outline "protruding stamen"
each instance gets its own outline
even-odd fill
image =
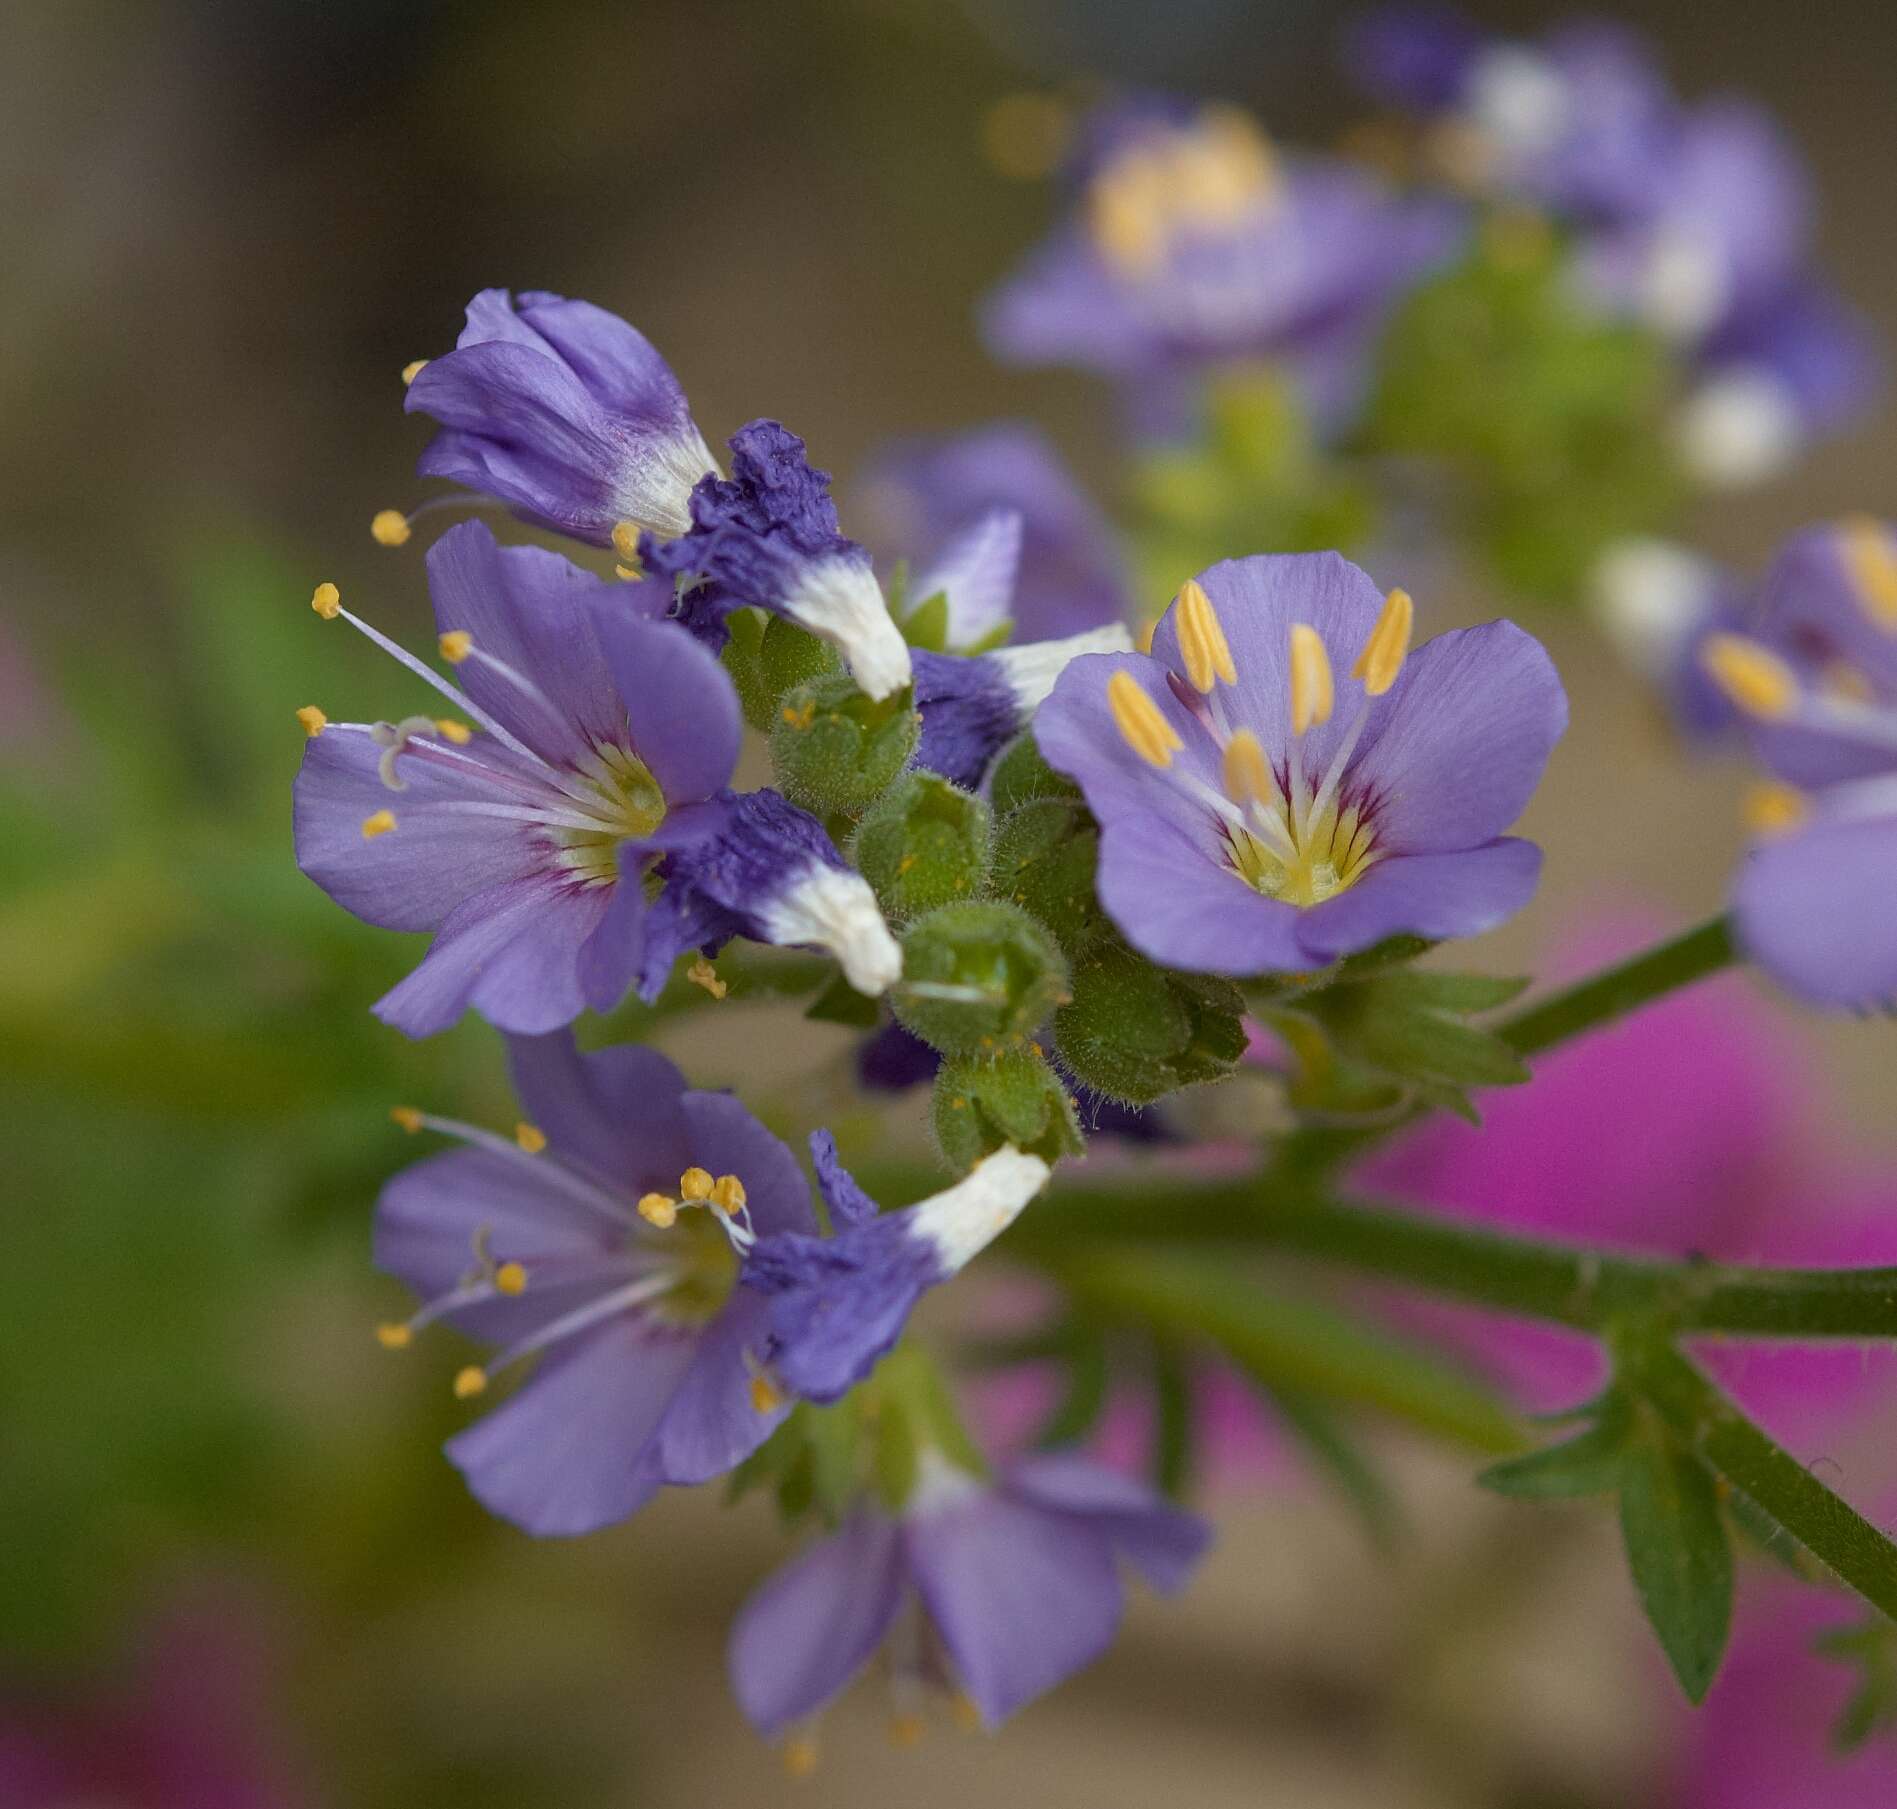
[[[1179,591],[1176,601],[1175,625],[1189,680],[1198,691],[1208,695],[1219,680],[1231,685],[1237,682],[1236,668],[1227,638],[1207,593],[1196,578],[1189,578]]]
[[[313,739],[322,733],[328,722],[326,714],[319,706],[309,705],[298,709],[295,713],[296,720],[301,724],[307,737]]]
[[[439,635],[438,646],[441,656],[451,664],[458,665],[467,659],[474,648],[474,639],[471,633],[465,630],[452,630]]]
[[[386,808],[375,812],[363,820],[361,827],[361,834],[365,840],[371,840],[394,831],[397,826],[395,814]]]
[[[786,1740],[782,1749],[782,1762],[786,1774],[792,1777],[805,1777],[814,1773],[819,1763],[819,1749],[815,1737],[806,1733],[794,1735]]]
[[[1261,743],[1255,733],[1248,729],[1237,729],[1230,738],[1223,754],[1223,780],[1227,793],[1242,805],[1275,800],[1278,794],[1276,781]]]
[[[341,612],[340,591],[333,582],[324,581],[315,587],[311,600],[311,608],[321,619],[334,620]]]
[[[1114,672],[1107,686],[1107,699],[1115,724],[1123,738],[1138,756],[1154,767],[1164,769],[1171,765],[1173,753],[1183,746],[1183,742],[1151,697],[1127,671]]]
[[[699,956],[688,969],[685,977],[689,982],[702,988],[715,1000],[722,1000],[728,993],[728,984],[718,976],[715,967],[709,959]]]
[[[457,1399],[470,1399],[484,1392],[488,1385],[487,1371],[476,1365],[469,1365],[462,1368],[456,1375],[453,1382],[453,1393]]]
[[[414,380],[427,365],[430,360],[422,359],[417,359],[404,366],[401,374],[404,387],[411,385]]]
[[[701,1204],[712,1198],[715,1183],[713,1176],[704,1168],[697,1166],[688,1167],[681,1175],[679,1182],[679,1193],[682,1201],[693,1204]]]
[[[1798,707],[1799,683],[1791,667],[1775,653],[1748,637],[1729,633],[1714,633],[1704,641],[1700,657],[1707,672],[1739,709],[1766,720],[1779,720],[1789,715]]]
[[[760,1370],[751,1375],[749,1383],[749,1395],[752,1407],[760,1416],[772,1413],[784,1404],[784,1397],[766,1373]]]
[[[1334,681],[1326,648],[1316,629],[1305,623],[1294,623],[1290,631],[1290,663],[1292,726],[1294,735],[1301,736],[1314,726],[1323,724],[1330,719],[1334,703]]]
[[[641,1196],[636,1206],[639,1216],[657,1229],[670,1229],[677,1221],[678,1203],[669,1196],[654,1191]]]
[[[1897,634],[1897,537],[1883,523],[1868,517],[1852,517],[1840,524],[1840,550],[1845,567],[1865,613],[1878,628]]]
[[[645,575],[639,566],[629,566],[622,563],[615,563],[614,570],[615,577],[622,581],[630,582],[639,580]]]
[[[406,1106],[396,1106],[390,1110],[390,1119],[407,1133],[412,1135],[418,1133],[423,1125],[425,1115],[417,1108]]]
[[[518,1146],[529,1155],[538,1155],[546,1149],[548,1140],[543,1132],[537,1126],[525,1121],[517,1123],[515,1130],[515,1140]]]
[[[452,718],[435,719],[434,726],[436,731],[442,739],[454,746],[459,747],[468,745],[472,741],[473,731],[469,726]]]
[[[1753,833],[1765,836],[1781,835],[1799,827],[1810,817],[1810,807],[1805,795],[1793,786],[1775,781],[1761,781],[1748,788],[1742,803],[1742,814],[1746,825]]]
[[[639,563],[639,550],[640,530],[637,524],[629,520],[620,520],[614,526],[611,533],[611,542],[618,559],[627,566],[637,567]]]
[[[376,1339],[385,1350],[396,1351],[407,1348],[412,1338],[411,1328],[406,1324],[397,1322],[379,1324],[375,1329]]]
[[[410,539],[412,530],[408,519],[401,511],[393,509],[380,510],[373,518],[370,527],[371,535],[379,545],[391,548],[400,547]]]
[[[509,1261],[496,1266],[493,1275],[493,1285],[497,1293],[506,1296],[518,1296],[524,1292],[529,1281],[526,1267],[518,1261]]]
[[[1382,696],[1394,683],[1406,658],[1412,633],[1414,612],[1412,599],[1404,589],[1396,588],[1389,592],[1384,606],[1352,669],[1352,676],[1361,680],[1369,696]]]
[[[747,1205],[747,1192],[740,1178],[734,1174],[725,1174],[716,1179],[709,1197],[710,1204],[719,1210],[728,1214],[736,1214],[744,1211]]]

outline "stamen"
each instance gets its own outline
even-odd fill
[[[749,1395],[752,1408],[760,1415],[768,1415],[782,1406],[785,1398],[768,1376],[761,1370],[752,1374],[749,1384]]]
[[[322,733],[329,721],[325,713],[319,706],[309,705],[298,709],[295,713],[296,720],[301,724],[308,738],[313,739]]]
[[[393,1352],[407,1348],[411,1341],[411,1328],[405,1323],[393,1322],[378,1325],[375,1329],[376,1338],[383,1348]]]
[[[391,1120],[409,1134],[415,1134],[423,1127],[424,1115],[419,1109],[407,1106],[398,1106],[391,1109],[390,1114]]]
[[[457,747],[468,745],[472,741],[473,731],[469,726],[451,718],[435,719],[434,726],[437,732],[444,740]]]
[[[637,524],[629,520],[620,520],[614,526],[611,533],[611,540],[615,553],[624,565],[637,568],[639,561],[638,557],[640,530]]]
[[[548,1140],[543,1132],[536,1126],[528,1122],[522,1121],[515,1126],[515,1139],[518,1147],[530,1155],[538,1155],[546,1149]]]
[[[524,1265],[517,1261],[510,1261],[501,1264],[494,1270],[493,1285],[496,1291],[505,1296],[518,1296],[525,1291],[528,1281],[528,1275]]]
[[[1413,601],[1405,590],[1397,587],[1389,592],[1383,609],[1352,668],[1352,677],[1362,680],[1367,694],[1374,697],[1384,695],[1394,683],[1406,659],[1413,627]]]
[[[365,840],[371,840],[394,831],[397,825],[394,813],[386,808],[373,813],[362,821],[361,834]]]
[[[1723,632],[1708,636],[1702,647],[1701,658],[1706,671],[1739,709],[1763,719],[1776,721],[1793,713],[1799,701],[1799,684],[1791,667],[1780,657],[1749,637]]]
[[[1804,794],[1793,786],[1775,781],[1761,781],[1749,787],[1742,801],[1742,819],[1751,831],[1762,836],[1781,835],[1799,827],[1810,817],[1810,805]]]
[[[374,516],[370,525],[371,534],[377,543],[385,547],[394,548],[404,545],[410,539],[412,530],[409,520],[400,511],[393,509],[383,509]]]
[[[467,1365],[456,1374],[453,1383],[453,1392],[456,1398],[464,1400],[472,1398],[484,1392],[488,1385],[488,1373],[479,1366]]]
[[[479,1392],[489,1378],[542,1349],[674,1290],[680,1282],[680,1272],[669,1267],[644,1275],[625,1285],[614,1289],[548,1323],[496,1355],[481,1374],[481,1384],[471,1392]],[[457,1377],[456,1392],[461,1393],[461,1378]]]
[[[317,585],[312,593],[311,609],[323,619],[333,621],[341,611],[340,594],[338,587],[332,582],[325,581]]]
[[[1206,592],[1197,579],[1188,579],[1179,591],[1176,601],[1175,625],[1190,681],[1199,692],[1209,694],[1219,679],[1230,685],[1238,682],[1235,664],[1224,630]]]
[[[1275,801],[1278,796],[1277,783],[1258,737],[1249,729],[1239,729],[1231,736],[1224,751],[1222,776],[1227,792],[1240,803],[1246,805]]]
[[[404,386],[408,387],[427,365],[430,360],[422,359],[417,359],[404,366],[401,375]]]
[[[1326,649],[1316,630],[1308,624],[1294,623],[1290,631],[1290,659],[1292,726],[1294,736],[1301,736],[1314,726],[1329,722],[1334,703],[1334,681]]]
[[[712,1197],[715,1183],[712,1175],[703,1167],[693,1166],[685,1170],[680,1176],[679,1193],[682,1201],[691,1204],[702,1204]]]
[[[1138,756],[1154,767],[1164,769],[1171,765],[1173,752],[1183,747],[1183,742],[1151,697],[1128,672],[1121,670],[1114,673],[1107,686],[1107,698],[1114,721],[1123,738]]]
[[[441,656],[450,663],[458,665],[467,659],[474,648],[474,639],[471,633],[465,630],[453,630],[439,635],[438,646]]]
[[[715,1000],[722,1000],[728,993],[728,984],[717,975],[715,967],[709,959],[699,956],[688,969],[685,977],[689,982],[702,988]]]
[[[632,1221],[625,1202],[559,1160],[542,1161],[526,1152],[517,1142],[473,1125],[404,1107],[390,1114],[407,1130],[428,1129],[460,1139],[530,1171],[549,1188],[598,1213],[622,1228]]]
[[[1839,524],[1840,550],[1848,574],[1864,610],[1874,624],[1886,632],[1897,633],[1897,538],[1883,523],[1868,517],[1853,517]]]
[[[650,1192],[641,1196],[637,1203],[636,1210],[641,1218],[658,1229],[670,1229],[677,1221],[678,1203],[669,1196],[655,1192]]]

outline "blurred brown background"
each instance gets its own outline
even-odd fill
[[[1011,92],[1103,80],[1173,85],[1248,102],[1287,140],[1327,143],[1351,117],[1329,59],[1340,13],[1314,0],[1174,0],[1164,5],[1010,0],[780,0],[764,5],[535,0],[12,0],[0,9],[0,609],[35,651],[92,642],[163,674],[190,738],[198,675],[172,633],[165,547],[221,526],[276,543],[309,579],[255,607],[297,609],[313,577],[331,577],[393,628],[422,620],[419,548],[384,554],[365,531],[371,512],[418,496],[411,463],[426,430],[401,416],[400,367],[451,344],[466,297],[485,284],[556,288],[633,318],[671,358],[713,443],[751,416],[781,415],[846,478],[882,438],[1012,414],[1041,420],[1093,483],[1111,482],[1110,400],[1083,377],[1001,371],[976,343],[971,305],[1046,221],[1046,194],[994,172],[979,149],[987,109]],[[1230,1507],[1220,1547],[1183,1610],[1141,1605],[1114,1655],[991,1744],[943,1736],[919,1754],[888,1751],[871,1691],[831,1716],[819,1777],[792,1787],[728,1702],[720,1655],[728,1615],[779,1548],[761,1514],[719,1518],[682,1499],[581,1547],[510,1540],[492,1589],[358,1629],[347,1663],[391,1679],[388,1738],[413,1714],[477,1776],[498,1723],[575,1753],[576,1800],[662,1806],[812,1797],[838,1804],[1430,1806],[1563,1803],[1637,1802],[1661,1678],[1612,1561],[1606,1517],[1510,1515],[1474,1498],[1464,1463],[1397,1454],[1424,1508],[1419,1548],[1399,1570],[1373,1557],[1341,1510],[1309,1488]],[[1633,684],[1580,622],[1542,624],[1575,697],[1575,723],[1527,826],[1550,850],[1544,900],[1492,953],[1514,963],[1583,903],[1638,901],[1681,921],[1716,908],[1736,846],[1734,773],[1683,764]],[[1897,9],[1863,0],[1817,7],[1643,3],[1614,9],[1655,36],[1686,94],[1741,86],[1778,110],[1805,147],[1824,201],[1823,252],[1841,286],[1897,344],[1897,235],[1887,229]],[[1771,491],[1707,509],[1696,526],[1707,549],[1749,568],[1806,519],[1852,507],[1897,514],[1897,413],[1818,454]],[[1847,1023],[1823,1040],[1858,1134],[1892,1139],[1886,1031]],[[317,1669],[297,1710],[344,1801],[388,1801],[374,1777],[350,1773],[355,1693]],[[1550,9],[1473,6],[1499,28],[1534,30]],[[374,1352],[321,1382],[372,1396]],[[545,1778],[479,1800],[553,1803]],[[1480,612],[1479,600],[1422,599],[1438,619]],[[1489,1587],[1500,1573],[1528,1586],[1504,1603]]]

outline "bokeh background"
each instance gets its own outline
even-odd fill
[[[415,1048],[365,1015],[413,952],[348,920],[295,874],[288,839],[298,704],[399,715],[396,677],[304,607],[317,578],[411,641],[426,619],[419,550],[375,547],[369,515],[419,497],[398,371],[451,343],[466,297],[489,283],[562,290],[627,314],[669,355],[712,442],[754,415],[783,417],[848,484],[882,439],[1014,414],[1042,422],[1102,496],[1113,496],[1111,399],[1081,376],[1003,372],[979,348],[972,304],[1046,222],[1045,191],[999,171],[984,142],[994,104],[1017,92],[1155,82],[1250,103],[1286,139],[1328,144],[1352,116],[1331,65],[1339,12],[1299,0],[732,0],[9,0],[0,19],[0,1098],[0,1743],[54,1726],[148,1747],[183,1738],[277,1780],[283,1802],[414,1809],[771,1802],[798,1789],[836,1803],[1475,1805],[1659,1802],[1675,1727],[1602,1516],[1504,1513],[1477,1499],[1465,1463],[1387,1440],[1415,1512],[1394,1562],[1295,1469],[1217,1503],[1225,1538],[1183,1607],[1140,1606],[1114,1655],[991,1743],[943,1736],[922,1754],[889,1751],[873,1699],[831,1716],[821,1775],[794,1787],[736,1715],[721,1674],[724,1625],[781,1548],[767,1516],[680,1498],[582,1544],[534,1543],[485,1519],[437,1451],[458,1418],[439,1351],[389,1359],[367,1334],[398,1298],[367,1266],[369,1212],[379,1180],[413,1153],[385,1116],[402,1099],[498,1120],[507,1109],[496,1038],[476,1024]],[[1681,759],[1648,700],[1579,620],[1538,620],[1575,697],[1574,725],[1527,826],[1550,851],[1542,900],[1480,958],[1511,969],[1602,909],[1682,922],[1716,908],[1738,839],[1735,771]],[[1842,288],[1897,344],[1897,236],[1886,230],[1896,12],[1865,0],[1811,7],[1647,3],[1617,13],[1654,34],[1686,93],[1741,86],[1779,111],[1808,153],[1825,203],[1822,248]],[[1890,413],[1767,491],[1703,509],[1693,528],[1709,551],[1754,569],[1787,530],[1845,507],[1897,513],[1897,418]],[[1801,1025],[1761,998],[1791,1066],[1822,1079],[1833,1135],[1896,1155],[1887,1025]],[[786,1121],[850,1109],[827,1057],[766,1082]],[[736,1078],[740,1062],[714,1042],[693,1056],[700,1085]],[[1544,8],[1471,7],[1499,28],[1535,29]],[[1485,614],[1482,598],[1427,599],[1434,621]]]

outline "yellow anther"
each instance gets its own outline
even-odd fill
[[[819,1762],[819,1749],[815,1739],[805,1734],[787,1739],[782,1750],[782,1762],[786,1774],[792,1777],[806,1777],[815,1772]]]
[[[725,1213],[735,1213],[743,1210],[747,1203],[747,1192],[740,1178],[735,1173],[719,1176],[713,1186],[710,1196],[711,1203]]]
[[[1750,714],[1768,720],[1783,719],[1797,708],[1799,689],[1796,675],[1783,659],[1752,639],[1731,633],[1715,633],[1706,638],[1700,654],[1704,668],[1737,707]]]
[[[913,1749],[921,1743],[926,1733],[926,1724],[921,1714],[912,1711],[894,1714],[888,1723],[887,1732],[891,1744],[899,1749]]]
[[[404,387],[411,385],[414,380],[426,366],[429,361],[425,359],[417,359],[404,366],[401,374]]]
[[[537,1126],[523,1120],[515,1127],[515,1139],[518,1146],[525,1152],[531,1155],[536,1155],[544,1151],[547,1146],[547,1137]]]
[[[1294,623],[1290,631],[1290,664],[1292,727],[1294,735],[1303,735],[1312,727],[1329,721],[1334,703],[1334,682],[1327,651],[1317,631],[1308,624]]]
[[[325,620],[335,619],[341,611],[340,591],[334,583],[325,581],[315,587],[311,600],[311,609]]]
[[[509,1261],[497,1266],[493,1276],[493,1286],[498,1293],[507,1296],[517,1296],[523,1293],[527,1287],[528,1275],[524,1265],[517,1261]]]
[[[424,1115],[419,1109],[409,1106],[397,1106],[392,1108],[389,1115],[392,1121],[409,1134],[415,1134],[423,1127]]]
[[[750,1401],[755,1411],[761,1415],[768,1414],[776,1410],[784,1404],[784,1397],[767,1376],[761,1372],[751,1375],[749,1386]]]
[[[702,1203],[711,1198],[714,1186],[714,1177],[704,1168],[692,1165],[681,1174],[679,1182],[679,1192],[682,1200],[691,1203]]]
[[[397,825],[395,815],[391,810],[384,808],[373,813],[362,821],[361,834],[365,840],[371,840],[394,831]]]
[[[728,984],[718,976],[715,967],[709,959],[699,956],[687,970],[686,977],[689,982],[702,988],[715,1000],[721,1000],[728,994]]]
[[[313,739],[322,733],[328,722],[325,712],[319,706],[309,705],[298,709],[295,713],[296,719],[302,726],[307,737]]]
[[[630,566],[638,566],[640,530],[636,524],[627,519],[616,522],[611,532],[611,544],[620,561]]]
[[[979,1707],[966,1692],[957,1692],[950,1700],[950,1715],[956,1726],[964,1732],[981,1732],[986,1725]]]
[[[1262,745],[1256,735],[1248,729],[1239,729],[1233,734],[1226,747],[1223,759],[1223,781],[1227,794],[1241,804],[1272,799],[1276,793],[1276,785]]]
[[[407,1324],[392,1322],[378,1325],[375,1329],[375,1336],[382,1347],[391,1351],[403,1350],[411,1343],[411,1329]]]
[[[1352,668],[1352,677],[1362,680],[1369,696],[1381,696],[1393,686],[1407,656],[1413,627],[1414,609],[1410,594],[1399,588],[1390,590],[1383,609]]]
[[[456,1375],[453,1382],[453,1391],[457,1399],[470,1399],[484,1392],[488,1384],[487,1373],[480,1366],[470,1365],[461,1369]]]
[[[474,646],[474,638],[468,630],[453,630],[439,635],[438,648],[441,656],[451,664],[460,664],[470,656]]]
[[[1163,769],[1170,766],[1173,753],[1184,744],[1151,697],[1126,670],[1114,672],[1107,686],[1107,698],[1113,719],[1123,738],[1139,757],[1155,767]]]
[[[455,719],[445,718],[436,720],[434,725],[438,734],[446,741],[455,746],[465,746],[472,740],[473,731],[469,726]]]
[[[677,1217],[677,1202],[670,1197],[656,1192],[648,1192],[637,1201],[636,1210],[645,1221],[659,1229],[669,1229],[675,1224]]]
[[[1852,517],[1839,524],[1841,556],[1863,608],[1875,625],[1888,632],[1897,633],[1897,538],[1887,526],[1870,517]]]
[[[615,563],[614,570],[615,577],[622,581],[636,581],[644,575],[641,569],[636,566],[629,566],[622,563]]]
[[[1198,692],[1209,693],[1220,679],[1229,685],[1237,682],[1236,668],[1222,625],[1204,588],[1196,579],[1188,579],[1179,591],[1176,601],[1175,627],[1189,679]]]
[[[1767,836],[1782,834],[1799,827],[1809,817],[1809,804],[1803,793],[1793,786],[1775,781],[1761,781],[1749,787],[1742,801],[1742,816],[1747,827],[1756,834]]]
[[[399,510],[385,508],[374,516],[371,523],[371,535],[379,545],[392,548],[404,545],[412,535],[409,521]]]

